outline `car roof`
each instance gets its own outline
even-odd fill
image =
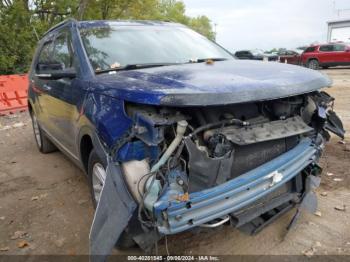
[[[350,44],[343,42],[328,42],[330,43],[326,43],[311,45],[308,47],[318,47],[328,45],[346,45],[346,46]]]
[[[179,26],[183,27],[185,26],[181,24],[168,21],[145,20],[144,20],[94,20],[90,21],[79,21],[77,25],[81,28],[99,27],[108,26]]]
[[[82,28],[92,28],[96,27],[113,26],[162,26],[183,27],[187,27],[183,25],[178,23],[167,21],[145,20],[98,20],[82,21],[78,21],[74,19],[68,19],[56,25],[48,30],[44,35],[45,36],[54,31],[58,30],[62,27],[71,24],[75,24],[77,27]]]

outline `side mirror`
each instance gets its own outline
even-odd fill
[[[45,72],[36,74],[37,77],[41,79],[52,80],[56,80],[64,78],[67,78],[72,79],[76,77],[76,73],[75,70],[69,69],[67,70],[60,70],[49,72]]]

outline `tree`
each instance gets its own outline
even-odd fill
[[[37,41],[33,32],[33,29],[29,26],[30,18],[30,14],[24,4],[23,6],[23,1],[4,1],[5,5],[0,6],[0,73],[2,74],[23,72],[27,70]]]
[[[209,18],[205,16],[199,16],[195,18],[190,18],[189,25],[191,28],[212,40],[215,40],[216,35],[212,28]]]
[[[80,20],[117,19],[161,20],[181,23],[190,27],[214,41],[215,37],[209,18],[205,16],[199,16],[194,18],[190,17],[185,14],[185,6],[182,1],[174,0],[0,0],[0,74],[6,74],[26,72],[30,65],[37,41],[50,27],[70,17]]]

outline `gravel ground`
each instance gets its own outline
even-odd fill
[[[39,153],[35,144],[30,119],[26,112],[0,118],[0,255],[11,254],[88,254],[88,235],[94,212],[91,202],[85,175],[77,168],[60,152],[44,155]],[[321,161],[324,170],[322,184],[318,190],[319,198],[319,212],[315,214],[302,214],[296,228],[285,236],[285,228],[295,212],[292,210],[256,236],[248,236],[226,225],[216,230],[204,231],[198,234],[184,233],[167,238],[170,254],[229,255],[234,254],[273,255],[281,254],[296,255],[322,255],[327,254],[350,255],[350,137],[348,133],[346,139],[347,144],[340,144],[338,137],[333,137],[327,146]],[[334,80],[334,86],[327,91],[336,98],[336,110],[342,119],[347,129],[350,130],[350,68],[322,70]],[[115,250],[114,254],[144,254],[138,248],[128,250]],[[163,241],[159,246],[159,252],[165,254],[165,246]],[[335,210],[342,209],[345,204],[345,210]]]

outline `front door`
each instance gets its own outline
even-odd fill
[[[75,144],[75,120],[77,113],[77,109],[74,97],[74,88],[76,80],[68,78],[52,79],[43,79],[37,76],[41,74],[50,73],[55,73],[55,71],[69,70],[76,71],[76,58],[75,60],[71,40],[71,35],[69,29],[67,28],[61,30],[55,37],[51,43],[52,47],[50,58],[43,65],[39,62],[36,82],[40,84],[40,88],[42,92],[40,103],[44,109],[45,123],[44,129],[51,137],[57,143],[71,155],[72,157],[77,158],[77,150]]]
[[[42,45],[38,56],[37,63],[35,69],[35,74],[31,74],[30,82],[31,90],[33,90],[33,99],[34,111],[37,118],[39,122],[40,127],[46,131],[51,133],[52,124],[49,120],[48,113],[49,108],[44,104],[47,99],[48,91],[47,89],[49,80],[39,78],[39,77],[36,75],[47,71],[49,66],[52,53],[52,49],[53,45],[52,39],[49,39]]]
[[[333,64],[335,59],[334,58],[334,46],[332,45],[323,45],[319,47],[319,54],[318,56],[320,64],[331,65]]]

